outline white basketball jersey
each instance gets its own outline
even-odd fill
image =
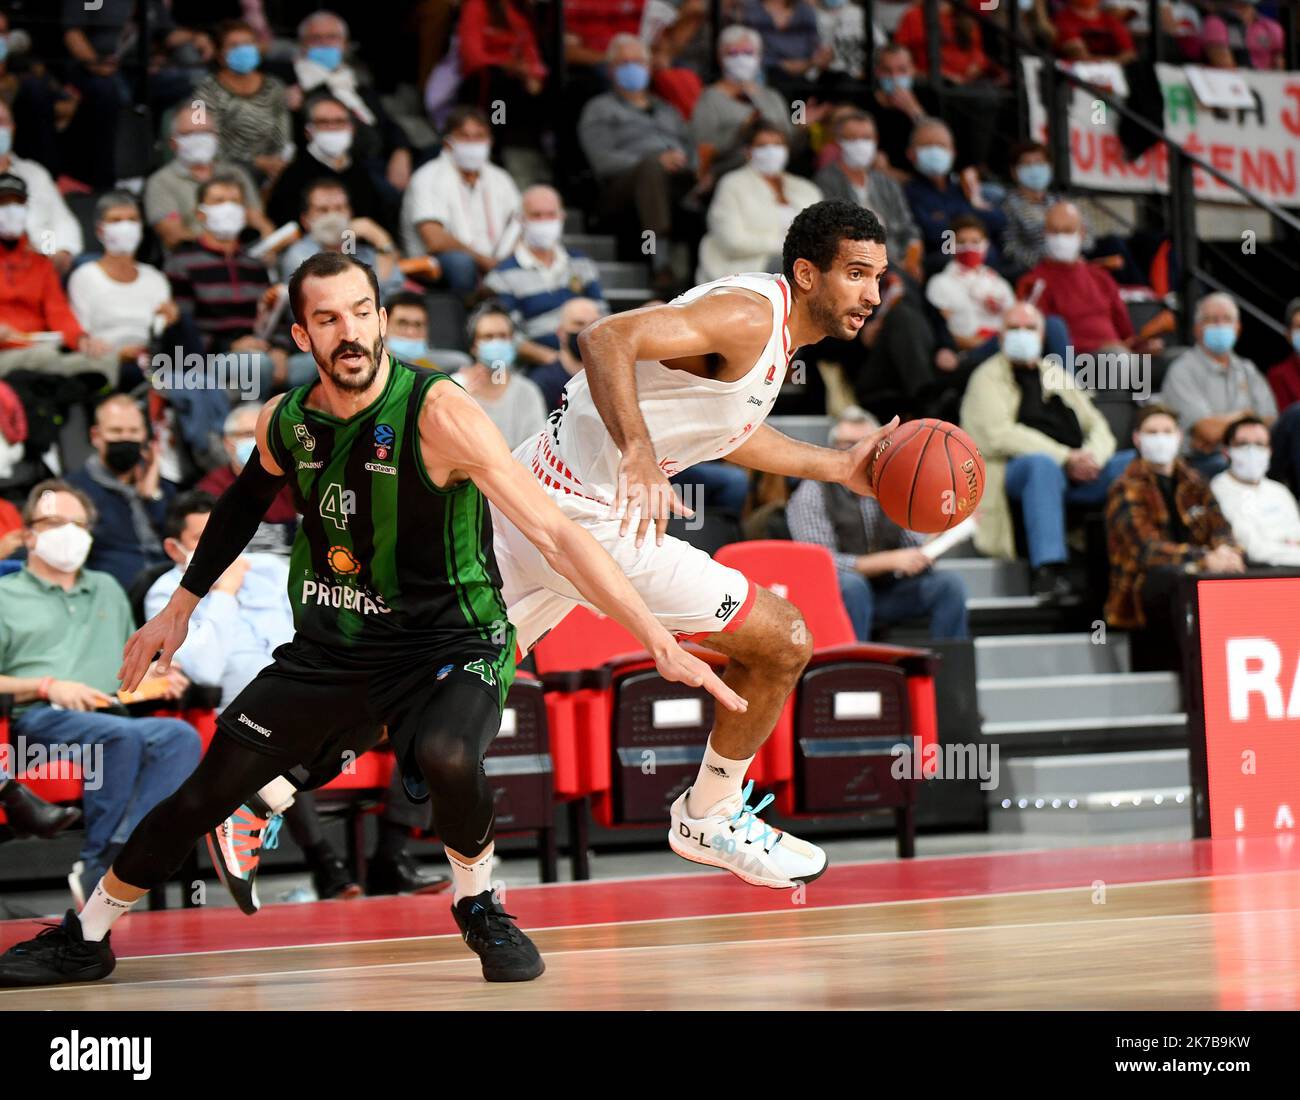
[[[729,382],[700,377],[653,360],[636,362],[636,385],[640,406],[660,468],[670,477],[700,462],[723,457],[745,441],[767,416],[780,391],[793,350],[789,333],[790,289],[784,277],[760,272],[725,277],[696,287],[677,297],[670,305],[685,304],[716,288],[735,287],[763,294],[772,304],[771,336],[753,366],[742,378]],[[546,433],[516,452],[548,486],[607,503],[614,500],[621,454],[611,438],[592,399],[585,370],[573,376],[567,384],[559,410],[552,414]]]

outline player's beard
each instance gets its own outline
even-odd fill
[[[814,296],[809,299],[809,311],[812,319],[824,335],[843,340],[851,340],[856,338],[860,330],[851,327],[846,314],[837,310],[833,300],[828,296]]]
[[[320,355],[313,345],[313,355],[319,365],[335,385],[344,390],[360,392],[366,390],[372,383],[378,371],[383,349],[383,341],[381,336],[368,351],[361,343],[354,341],[343,341],[333,349],[328,362],[322,362]],[[369,354],[369,365],[358,370],[349,370],[338,366],[337,361],[340,356],[349,351]]]

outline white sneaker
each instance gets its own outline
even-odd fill
[[[772,794],[766,795],[756,806],[750,807],[748,801],[754,785],[752,779],[741,793],[717,803],[700,819],[691,818],[686,810],[690,787],[672,804],[669,845],[676,854],[693,862],[726,869],[752,885],[781,889],[811,882],[826,871],[828,860],[823,850],[786,832],[772,830],[756,815],[775,799]]]

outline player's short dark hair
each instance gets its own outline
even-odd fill
[[[427,318],[428,314],[428,306],[422,294],[412,291],[398,291],[388,296],[384,306],[391,313],[396,307],[411,307],[419,309]]]
[[[1178,426],[1179,420],[1176,412],[1168,406],[1160,403],[1150,403],[1140,407],[1135,414],[1133,428],[1134,433],[1140,431],[1144,423],[1153,416],[1162,415],[1171,418]]]
[[[1222,443],[1225,448],[1231,447],[1235,440],[1236,434],[1243,428],[1256,425],[1263,427],[1268,431],[1268,426],[1264,420],[1253,414],[1247,414],[1237,418],[1228,424],[1224,431]]]
[[[227,185],[234,186],[238,191],[241,197],[241,202],[246,203],[249,197],[245,192],[244,184],[240,177],[231,172],[216,172],[212,177],[197,184],[196,199],[198,204],[204,204],[209,191],[214,187],[220,185]]]
[[[787,280],[792,280],[795,261],[801,258],[813,263],[820,272],[827,272],[835,262],[842,240],[870,241],[883,244],[887,241],[885,228],[875,213],[855,203],[839,200],[825,200],[810,205],[795,217],[786,234],[783,250],[783,271]]]
[[[371,267],[349,254],[322,250],[303,261],[295,271],[289,281],[289,294],[292,313],[296,323],[305,326],[306,321],[302,310],[303,284],[308,278],[325,278],[337,276],[353,268],[360,269],[366,274],[377,309],[381,301],[377,276]]]
[[[314,179],[305,186],[301,194],[300,207],[301,212],[305,213],[309,208],[312,194],[321,190],[337,190],[342,192],[351,206],[351,198],[347,187],[343,180],[337,177],[322,176]]]
[[[216,501],[212,494],[198,490],[191,490],[177,495],[170,504],[165,515],[163,527],[164,538],[178,539],[186,526],[187,517],[194,514],[207,514],[211,512]]]
[[[954,234],[963,229],[975,229],[987,238],[989,234],[984,221],[974,214],[962,214],[954,218],[950,224],[950,228]]]

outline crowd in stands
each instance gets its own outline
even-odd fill
[[[939,5],[941,81],[964,95],[941,100],[921,3],[877,0],[873,26],[846,0],[725,0],[715,41],[705,0],[564,0],[563,65],[543,31],[541,9],[523,0],[420,0],[392,14],[410,48],[387,59],[353,38],[367,9],[342,3],[352,20],[290,0],[104,0],[98,7],[62,0],[58,19],[28,26],[0,11],[0,560],[0,692],[16,697],[13,730],[31,739],[105,745],[109,781],[85,802],[87,832],[76,880],[93,882],[137,819],[178,783],[198,755],[194,731],[178,718],[124,718],[114,704],[116,657],[134,622],[175,588],[212,504],[249,460],[259,403],[316,377],[315,363],[292,344],[285,283],[302,260],[324,249],[354,254],[375,268],[388,314],[388,351],[413,365],[444,370],[480,402],[513,447],[541,429],[582,364],[577,335],[618,303],[578,230],[612,237],[619,261],[643,268],[644,303],[741,271],[777,271],[786,228],[806,206],[828,197],[872,208],[886,226],[890,264],[879,306],[854,342],[808,348],[810,411],[831,416],[830,446],[848,447],[895,414],[957,420],[982,448],[989,478],[974,543],[983,555],[1028,561],[1035,595],[1064,603],[1075,597],[1071,525],[1081,508],[1105,514],[1111,582],[1104,613],[1113,626],[1171,636],[1170,595],[1180,573],[1300,563],[1300,298],[1286,308],[1289,355],[1265,372],[1237,353],[1241,307],[1225,293],[1195,303],[1195,344],[1166,356],[1170,325],[1135,323],[1132,302],[1159,301],[1146,252],[1092,226],[1087,198],[1057,183],[1044,144],[997,142],[995,104],[1010,80],[999,36],[1008,7]],[[867,640],[892,623],[920,621],[934,638],[967,638],[966,590],[872,501],[820,484],[777,485],[720,461],[677,476],[748,534],[777,532],[830,549],[855,633]],[[282,580],[297,520],[288,492],[274,503],[248,551],[202,604],[166,694],[211,682],[229,699],[292,628]],[[1282,69],[1288,46],[1270,3],[1177,1],[1157,8],[1174,57],[1219,68]],[[1020,33],[1046,52],[1072,61],[1131,61],[1151,33],[1145,0],[1032,0],[1020,3]],[[1118,431],[1067,365],[1078,354],[1163,366],[1156,398]],[[422,821],[392,797],[367,888],[381,892],[427,886],[405,845]],[[326,897],[357,892],[303,795],[285,817]],[[26,832],[48,836],[71,821],[0,774],[0,804]]]

